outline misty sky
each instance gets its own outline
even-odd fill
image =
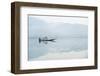
[[[62,36],[60,37],[67,36],[81,36],[79,35],[83,36],[87,36],[88,27],[87,29],[88,25],[87,27],[88,23],[88,18],[81,17],[83,18],[75,17],[61,17],[47,16],[29,16],[29,37],[36,37],[47,36],[51,35],[50,36],[58,37]]]

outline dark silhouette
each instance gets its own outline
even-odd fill
[[[44,42],[46,44],[49,42],[47,41],[54,42],[55,42],[56,39],[48,39],[48,37],[43,37],[45,38],[39,38],[39,43]]]

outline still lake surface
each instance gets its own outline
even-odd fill
[[[62,52],[60,53],[65,52],[65,53],[73,51],[76,52],[84,50],[88,50],[88,37],[78,37],[64,38],[57,38],[54,42],[50,41],[47,42],[47,44],[44,42],[39,43],[39,39],[37,38],[31,38],[29,37],[28,52],[28,60],[34,60],[34,59],[47,54],[47,53],[52,52],[53,53],[54,52],[55,53],[60,52],[58,53]]]

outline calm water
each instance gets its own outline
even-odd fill
[[[47,44],[44,42],[39,43],[39,42],[38,38],[29,38],[29,47],[28,51],[29,49],[28,54],[29,57],[28,58],[29,60],[33,59],[33,61],[35,57],[36,58],[40,56],[42,56],[48,53],[49,52],[64,52],[77,51],[77,52],[83,50],[87,50],[88,48],[88,38],[86,37],[81,38],[79,37],[75,37],[77,38],[73,37],[73,38],[60,38],[55,40],[55,42],[48,41]]]

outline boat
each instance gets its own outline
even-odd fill
[[[48,39],[48,37],[45,37],[41,38],[39,36],[39,43],[44,42],[48,42],[49,41],[53,42],[57,39]]]

